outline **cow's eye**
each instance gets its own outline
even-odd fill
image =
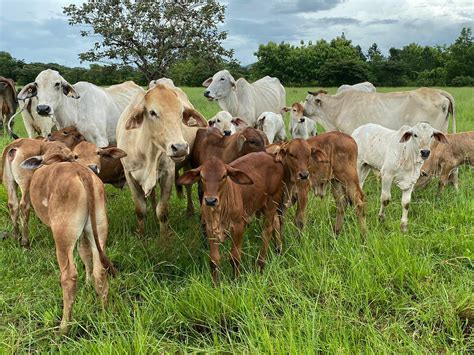
[[[222,178],[223,181],[227,176],[225,173]]]
[[[295,158],[295,155],[291,153],[288,155],[292,158]]]
[[[150,113],[150,115],[156,117],[157,115],[155,111],[153,110],[151,110]]]
[[[80,157],[77,155],[78,154],[74,155],[74,159],[76,160]]]
[[[97,155],[100,155],[100,151],[97,151]]]
[[[221,122],[219,118],[217,121],[219,124]]]
[[[55,84],[55,88],[59,88],[60,84],[61,83],[57,82]]]
[[[62,135],[68,135],[68,132],[66,131],[61,132],[64,134]]]
[[[225,78],[222,78],[219,80],[224,81],[225,81]]]
[[[417,138],[418,138],[418,135],[414,134],[414,137]]]
[[[256,141],[252,139],[250,139],[249,142],[251,144],[256,144]]]

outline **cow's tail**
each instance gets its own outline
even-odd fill
[[[448,108],[448,116],[450,112],[452,116],[452,133],[456,133],[456,128],[455,109],[455,102],[453,96],[449,93],[445,91],[440,91],[440,94],[445,97],[450,101]]]
[[[24,107],[12,116],[10,118],[7,124],[7,129],[10,136],[14,139],[18,139],[20,137],[13,131],[13,127],[14,118],[21,113],[24,109]]]
[[[79,176],[81,180],[86,191],[89,215],[91,223],[94,240],[97,249],[99,254],[100,260],[104,268],[111,276],[115,277],[116,273],[116,270],[110,260],[103,251],[99,241],[97,229],[96,211],[94,197],[94,187],[92,177],[90,172],[80,171]]]

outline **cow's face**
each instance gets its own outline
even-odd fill
[[[253,128],[248,127],[241,131],[237,133],[238,137],[238,149],[241,154],[244,155],[255,152],[265,151],[265,141],[264,136],[263,138],[264,133],[258,130]]]
[[[235,130],[235,128],[233,129],[232,119],[233,119],[231,115],[226,111],[219,111],[213,118],[208,121],[210,127],[214,127],[218,128],[221,132],[223,135],[227,136],[231,135],[233,130]]]
[[[37,104],[35,109],[40,116],[50,116],[54,115],[54,111],[60,107],[65,96],[77,99],[80,97],[74,88],[56,71],[49,69],[47,69],[38,74],[34,82],[27,85],[22,89],[18,95],[18,99],[23,100],[35,96],[37,97]]]
[[[99,174],[101,167],[101,159],[104,158],[115,159],[119,159],[125,157],[126,153],[122,150],[118,148],[114,147],[102,148],[98,148],[95,144],[85,141],[83,141],[76,146],[73,150],[73,156],[75,161],[80,164],[91,169],[94,173]]]
[[[72,149],[78,144],[83,141],[85,141],[85,137],[78,131],[76,127],[72,126],[69,126],[65,128],[51,133],[47,136],[46,140],[51,141],[58,141],[64,143],[68,148]]]
[[[189,153],[189,144],[184,140],[181,128],[184,116],[188,116],[176,94],[173,90],[164,85],[158,84],[147,92],[138,102],[134,108],[130,113],[125,126],[127,130],[141,127],[148,132],[153,143],[165,151],[168,156],[176,162],[180,162],[184,160]],[[138,142],[138,144],[143,144],[143,142]]]
[[[303,105],[303,115],[308,116],[317,116],[320,114],[321,110],[322,103],[321,99],[320,94],[312,95],[314,94],[309,93],[306,97],[306,98]]]
[[[425,122],[421,122],[414,126],[404,133],[400,140],[400,143],[407,143],[412,150],[416,151],[423,160],[426,160],[430,156],[432,143],[436,140],[443,143],[448,143],[446,136],[441,132],[435,129],[429,124]]]
[[[236,86],[235,81],[231,74],[227,70],[223,70],[218,72],[212,77],[203,82],[203,86],[207,87],[206,91],[204,92],[204,96],[210,100],[217,100],[228,97],[233,90],[235,90]]]

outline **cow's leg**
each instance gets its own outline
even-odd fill
[[[439,196],[444,190],[448,183],[453,180],[452,173],[450,176],[451,171],[451,167],[446,166],[444,163],[441,167],[441,171],[439,181],[438,192]],[[457,192],[458,190],[457,173],[456,176],[456,184],[455,186]]]
[[[371,169],[369,165],[359,162],[357,164],[357,173],[358,175],[360,188],[362,189],[365,181]]]
[[[72,309],[77,289],[77,272],[73,257],[73,250],[77,237],[75,231],[61,225],[63,223],[58,223],[58,225],[52,225],[53,236],[55,240],[57,258],[60,270],[60,278],[63,295],[63,313],[59,329],[60,333],[63,334],[67,333],[69,326],[68,324],[71,319]]]
[[[339,234],[342,228],[347,202],[346,197],[344,192],[344,188],[339,181],[333,180],[331,187],[332,192],[336,205],[336,219],[334,227],[334,233]]]
[[[186,185],[185,188],[186,189],[187,205],[186,213],[189,217],[194,215],[195,211],[193,202],[192,197],[192,185]]]
[[[156,214],[159,221],[160,227],[160,235],[167,235],[169,232],[168,220],[169,216],[169,201],[172,189],[174,182],[174,168],[173,171],[168,171],[163,173],[159,180],[160,188],[160,199],[158,205],[156,209]]]
[[[153,188],[150,193],[149,197],[148,198],[150,199],[152,207],[153,210],[156,211],[157,205],[156,195],[156,191],[155,188]]]
[[[389,203],[391,199],[391,187],[393,179],[393,176],[386,174],[382,174],[382,186],[380,202],[381,200],[381,206],[379,212],[379,220],[382,221],[385,219],[385,211],[384,213],[385,208]]]
[[[79,243],[79,254],[82,261],[84,263],[86,275],[86,282],[88,285],[91,281],[92,277],[93,262],[92,257],[92,252],[88,237],[84,234],[82,234]]]
[[[215,286],[219,283],[219,276],[220,258],[219,247],[220,243],[218,238],[213,236],[210,232],[211,231],[207,231],[208,235],[208,239],[210,250],[210,264],[212,280]]]
[[[408,212],[411,199],[411,195],[412,193],[413,187],[408,188],[410,189],[402,190],[402,202],[401,200],[402,206],[402,214],[401,223],[400,227],[402,232],[407,232],[408,228]]]
[[[234,274],[234,278],[238,278],[240,275],[241,251],[243,242],[245,226],[243,223],[233,226],[232,235],[232,248],[230,254],[230,261],[233,268]]]
[[[89,241],[90,250],[92,257],[93,275],[95,283],[95,289],[97,293],[100,298],[103,305],[106,303],[108,295],[109,287],[107,278],[106,271],[100,259],[100,257],[94,238],[92,229],[90,224],[86,226],[85,231],[87,237]],[[103,251],[105,252],[105,243],[107,236],[107,220],[96,218],[98,219],[97,230],[99,242]]]
[[[135,205],[135,210],[137,218],[137,226],[136,231],[139,235],[143,236],[145,227],[146,207],[146,201],[144,193],[140,185],[132,178],[128,172],[125,172],[126,179],[130,189],[131,195]]]
[[[307,203],[308,198],[309,184],[300,184],[297,188],[298,192],[297,197],[297,201],[298,201],[296,214],[295,221],[296,226],[301,230],[304,226],[304,215]]]
[[[459,168],[456,168],[449,172],[448,171],[449,177],[449,181],[454,187],[457,193],[459,190],[459,184],[458,180],[459,172]]]
[[[26,248],[29,244],[29,222],[30,204],[30,200],[29,191],[24,191],[21,198],[20,203],[20,220],[21,234],[22,232],[20,244]]]
[[[266,262],[266,257],[273,232],[274,223],[274,219],[277,214],[277,206],[273,202],[270,197],[267,202],[267,207],[264,211],[264,227],[262,235],[262,245],[258,257],[257,264],[261,272],[262,272],[265,266]]]
[[[367,235],[367,230],[365,214],[365,202],[364,195],[358,184],[351,180],[346,181],[347,186],[346,190],[349,195],[349,198],[352,204],[354,205],[356,214],[358,219],[361,232],[363,235]]]
[[[19,203],[17,193],[17,184],[13,179],[9,179],[5,180],[5,174],[4,176],[4,183],[7,191],[8,201],[8,206],[10,217],[12,221],[13,225],[13,233],[16,238],[20,238],[19,231],[19,223],[18,219],[19,215]]]

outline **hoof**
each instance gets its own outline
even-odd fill
[[[407,224],[401,224],[400,229],[401,227],[401,231],[402,233],[406,233],[408,231],[408,227]]]

